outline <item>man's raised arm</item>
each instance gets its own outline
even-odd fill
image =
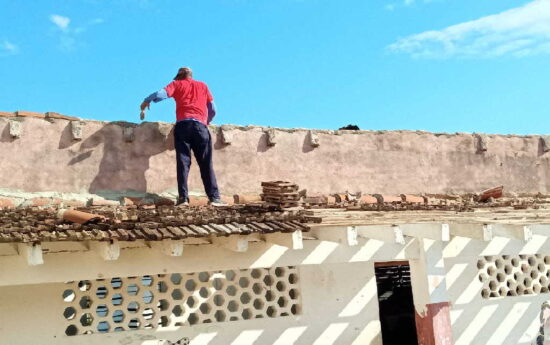
[[[166,90],[164,88],[154,93],[153,93],[144,99],[140,107],[141,110],[140,117],[143,121],[145,114],[144,112],[146,108],[149,108],[151,102],[153,102],[157,103],[165,99],[169,98]]]

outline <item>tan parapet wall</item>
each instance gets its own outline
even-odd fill
[[[446,134],[417,131],[341,131],[294,129],[271,129],[253,126],[210,126],[215,148],[215,168],[222,193],[228,195],[245,192],[260,192],[260,181],[273,180],[291,180],[311,192],[353,192],[398,194],[403,193],[453,193],[474,192],[504,184],[506,192],[525,193],[550,193],[550,153],[544,135],[477,135],[468,133]],[[175,155],[172,136],[173,124],[145,122],[140,124],[83,120],[48,112],[42,117],[30,112],[0,113],[0,188],[30,192],[52,191],[78,193],[131,190],[161,193],[169,190],[174,191],[176,186]],[[197,166],[194,162],[191,173],[190,189],[197,192],[203,191]]]

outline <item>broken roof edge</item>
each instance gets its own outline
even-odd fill
[[[273,129],[282,132],[291,133],[313,131],[319,134],[330,134],[334,135],[353,134],[379,134],[396,133],[429,134],[436,136],[477,135],[485,135],[489,137],[524,138],[530,138],[544,136],[547,134],[507,134],[491,133],[469,132],[433,132],[424,130],[394,129],[390,129],[382,130],[378,129],[352,130],[337,130],[309,128],[288,128],[256,125],[212,124],[208,126],[212,129],[237,130],[246,131],[258,129],[263,130]],[[117,125],[121,127],[130,127],[135,128],[152,124],[167,125],[175,124],[171,122],[155,121],[145,121],[138,123],[120,120],[110,121],[106,121],[76,117],[53,112],[47,112],[43,113],[27,111],[22,111],[8,112],[0,111],[0,119],[5,118],[12,118],[19,119],[30,118],[46,120],[46,121],[59,120],[77,121],[95,123],[107,125]]]

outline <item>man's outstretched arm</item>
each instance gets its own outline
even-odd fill
[[[153,93],[144,99],[140,107],[141,108],[141,112],[140,116],[143,121],[144,118],[144,112],[146,108],[149,108],[150,103],[153,102],[157,103],[165,99],[169,98],[166,90],[164,88],[154,93]]]

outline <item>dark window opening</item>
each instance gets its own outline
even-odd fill
[[[415,311],[413,301],[410,272],[410,268],[407,262],[395,262],[393,263],[377,263],[375,266],[375,273],[377,285],[380,318],[383,343],[385,345],[418,345],[415,321]]]

